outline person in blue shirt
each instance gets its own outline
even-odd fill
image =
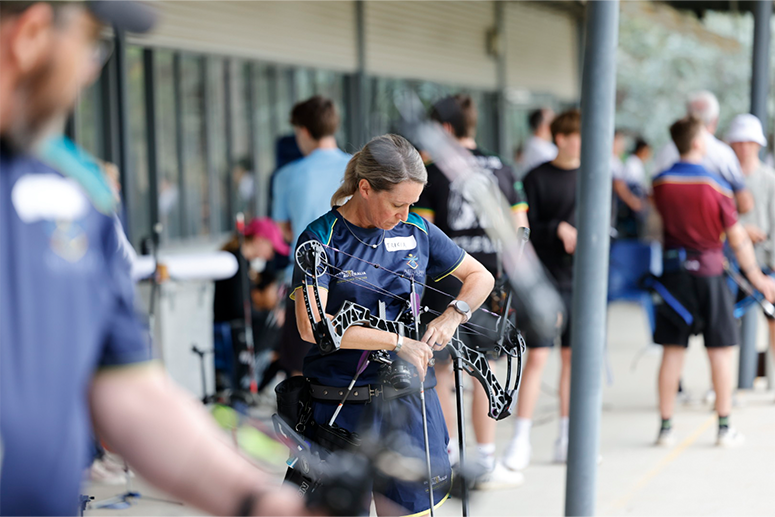
[[[295,105],[292,110],[290,119],[298,146],[304,157],[288,164],[278,171],[272,183],[273,193],[272,218],[281,228],[294,249],[299,235],[310,223],[329,210],[328,200],[341,183],[348,162],[351,156],[338,148],[335,135],[340,123],[339,113],[332,100],[318,95]],[[309,344],[303,341],[297,332],[294,308],[290,304],[287,308],[279,359],[281,367],[291,375],[301,375],[303,358],[309,350]],[[286,284],[290,284],[293,270],[292,260],[286,270]]]
[[[134,314],[133,287],[112,217],[115,210],[113,195],[99,169],[78,164],[77,149],[65,156],[66,146],[59,146],[58,162],[46,152],[49,129],[71,109],[81,88],[97,75],[99,37],[107,23],[132,32],[145,32],[153,22],[153,10],[136,2],[1,2],[0,7],[0,259],[0,515],[72,515],[77,512],[83,472],[88,465],[91,430],[132,465],[139,474],[173,496],[213,514],[299,514],[305,511],[294,491],[270,485],[269,479],[231,448],[204,409],[169,380],[160,364],[151,360],[145,331]]]
[[[409,363],[414,379],[412,387],[392,399],[345,403],[334,424],[356,434],[364,422],[387,435],[391,426],[399,425],[417,449],[423,450],[424,445],[419,384],[425,381],[430,451],[432,459],[434,500],[440,504],[449,492],[451,475],[447,452],[448,434],[435,390],[434,370],[427,367],[434,351],[445,347],[456,330],[487,297],[493,288],[494,279],[485,267],[455,244],[435,226],[408,209],[418,200],[427,180],[427,173],[420,155],[406,139],[395,135],[383,135],[372,140],[350,160],[341,186],[331,199],[332,209],[306,227],[299,238],[299,249],[311,240],[321,243],[326,251],[327,273],[319,278],[321,302],[328,315],[336,314],[348,300],[378,313],[382,301],[385,305],[385,318],[395,320],[406,310],[413,278],[419,296],[424,285],[453,275],[463,283],[458,298],[439,316],[430,322],[419,340],[372,328],[353,326],[344,331],[340,350],[324,356],[314,345],[305,358],[303,374],[311,381],[313,398],[312,417],[317,424],[328,424],[339,402],[316,395],[327,391],[326,387],[345,388],[353,378],[363,351],[386,350],[394,360],[398,358]],[[381,494],[411,514],[429,511],[427,484],[393,481],[381,489]],[[293,294],[299,332],[304,340],[313,343],[315,339],[301,290],[304,286],[305,274],[296,263]],[[357,386],[387,387],[380,375],[380,365],[372,362],[359,376]],[[374,498],[378,514],[390,512],[382,499]],[[382,266],[377,268],[363,261]]]

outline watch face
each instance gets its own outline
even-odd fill
[[[470,312],[470,306],[464,301],[459,300],[457,301],[456,302],[456,307],[459,311],[463,313],[467,313]]]

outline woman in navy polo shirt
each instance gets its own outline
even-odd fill
[[[341,341],[341,350],[323,356],[317,347],[312,348],[304,361],[304,375],[316,386],[346,388],[355,375],[363,350],[385,350],[410,364],[413,375],[425,383],[429,440],[432,463],[434,501],[440,504],[449,494],[451,473],[447,455],[447,431],[435,391],[435,377],[428,365],[433,351],[444,348],[457,329],[487,297],[495,280],[482,265],[463,251],[435,226],[408,210],[418,200],[427,180],[426,170],[419,154],[407,140],[397,135],[383,135],[372,140],[349,161],[341,187],[332,198],[332,210],[309,225],[298,240],[299,246],[312,239],[323,244],[329,266],[327,273],[319,278],[321,301],[329,316],[337,313],[348,300],[368,308],[378,315],[379,301],[385,302],[385,317],[393,321],[404,311],[411,292],[411,278],[415,279],[418,296],[422,293],[423,284],[453,275],[463,282],[460,294],[443,313],[430,323],[420,341],[372,328],[353,326],[346,330]],[[374,403],[346,403],[336,419],[336,425],[354,433],[364,424],[382,430],[402,418],[402,430],[418,450],[424,449],[421,402],[417,389],[405,395],[385,402],[380,411],[373,411]],[[430,506],[425,484],[394,481],[380,493],[412,514],[428,512]],[[304,300],[298,291],[303,288],[304,274],[296,264],[293,291],[300,334],[305,341],[315,342]],[[328,423],[339,402],[316,399],[313,403],[313,419],[319,424]],[[358,377],[358,386],[380,385],[380,364],[371,363]],[[389,510],[380,511],[381,503],[376,500],[378,514]]]

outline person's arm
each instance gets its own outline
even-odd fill
[[[463,260],[452,274],[463,283],[459,294],[455,299],[467,302],[472,312],[479,308],[489,295],[494,287],[494,277],[484,266],[471,256],[466,254]],[[442,349],[451,339],[459,325],[463,323],[463,316],[452,307],[448,307],[443,313],[428,324],[426,331],[421,341],[431,344],[435,349]]]
[[[758,290],[771,302],[775,303],[775,280],[763,274],[757,262],[753,246],[744,227],[739,222],[726,229],[728,239],[730,246],[734,252],[740,266],[741,271],[745,274],[752,285]]]
[[[753,197],[751,193],[748,189],[744,188],[740,190],[738,190],[734,193],[735,201],[737,206],[737,210],[739,214],[745,214],[749,212],[753,209],[754,205],[754,201]]]
[[[352,326],[347,329],[342,337],[341,344],[341,349],[376,350],[393,350],[397,347],[398,335],[377,329],[356,326]],[[425,343],[405,337],[402,348],[398,353],[399,357],[415,366],[422,380],[424,379],[429,361],[432,357],[432,349]],[[297,326],[302,339],[311,343],[315,343],[314,335],[301,290],[305,287],[300,287],[295,292],[295,309],[297,320]],[[321,288],[319,293],[322,306],[327,306],[328,291]],[[320,317],[317,307],[313,302],[312,310],[317,322]],[[307,286],[308,292],[311,300],[314,300],[314,290],[313,286]],[[333,318],[331,314],[326,317]]]
[[[625,181],[620,179],[613,179],[613,189],[616,194],[629,208],[635,212],[640,212],[643,208],[643,204],[641,200],[631,192]]]
[[[95,376],[89,394],[92,416],[96,433],[143,477],[176,498],[214,515],[238,515],[252,496],[253,502],[248,511],[253,514],[270,515],[297,515],[306,513],[302,501],[295,492],[273,481],[242,457],[226,440],[204,409],[170,380],[159,365],[152,363],[138,366],[103,370]]]
[[[273,199],[271,217],[280,228],[286,242],[293,242],[293,235],[290,220],[290,209],[288,205],[289,201],[286,188],[288,173],[286,167],[282,167],[277,173],[272,184],[272,197]]]

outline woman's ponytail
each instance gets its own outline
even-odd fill
[[[341,185],[331,198],[331,207],[340,206],[344,204],[347,198],[351,197],[357,190],[359,181],[356,170],[361,151],[357,151],[351,158],[346,167],[343,179]]]

